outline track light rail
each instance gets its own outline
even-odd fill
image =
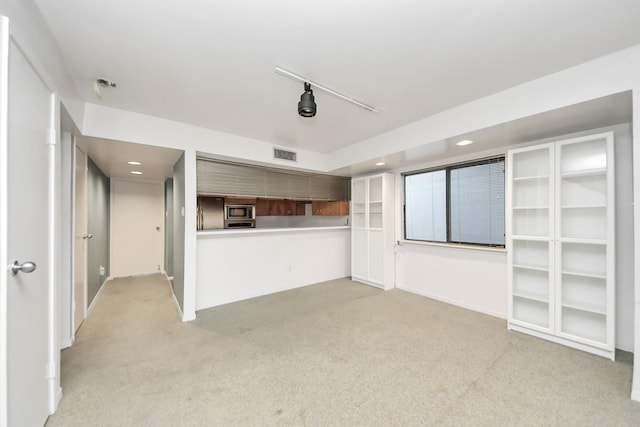
[[[275,67],[275,71],[276,73],[300,82],[305,83],[309,83],[314,89],[319,90],[351,103],[369,111],[377,113],[381,112],[382,110],[376,107],[367,104],[349,96],[336,91],[318,83],[280,67]]]

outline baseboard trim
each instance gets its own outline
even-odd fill
[[[164,270],[163,274],[167,280],[167,283],[170,289],[173,301],[181,319],[184,321],[184,315],[175,295],[172,284],[173,277],[170,278]]]
[[[56,406],[55,404],[56,410],[58,408],[63,396],[63,391],[61,387],[59,387],[57,392],[56,395]]]
[[[65,335],[64,339],[61,339],[59,344],[60,350],[67,349],[65,348],[70,348],[73,344],[74,338],[72,337],[66,337]]]
[[[412,287],[399,284],[396,284],[396,288],[442,302],[459,307],[488,315],[502,319],[507,321],[507,317],[506,313],[502,313],[489,310],[469,304],[465,303],[435,294],[412,288]]]
[[[94,308],[106,285],[108,281],[112,280],[112,278],[111,277],[107,277],[100,287],[94,298],[88,308],[86,313],[85,320],[89,317],[90,314]]]

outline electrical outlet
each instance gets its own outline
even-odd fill
[[[105,274],[105,267],[102,265],[100,265],[99,270],[99,274],[100,276],[104,276]]]

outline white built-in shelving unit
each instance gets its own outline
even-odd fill
[[[512,150],[508,154],[507,238],[509,286],[509,328],[534,335],[613,359],[615,355],[615,336],[614,203],[613,132],[605,133]]]
[[[394,191],[392,174],[384,173],[371,176],[352,179],[352,192],[351,221],[352,233],[352,279],[386,289],[394,288],[394,234],[393,197]]]

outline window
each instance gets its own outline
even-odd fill
[[[404,174],[405,239],[425,241],[472,244],[491,246],[505,246],[504,183],[504,156],[470,163],[460,164],[442,168],[408,173]]]

